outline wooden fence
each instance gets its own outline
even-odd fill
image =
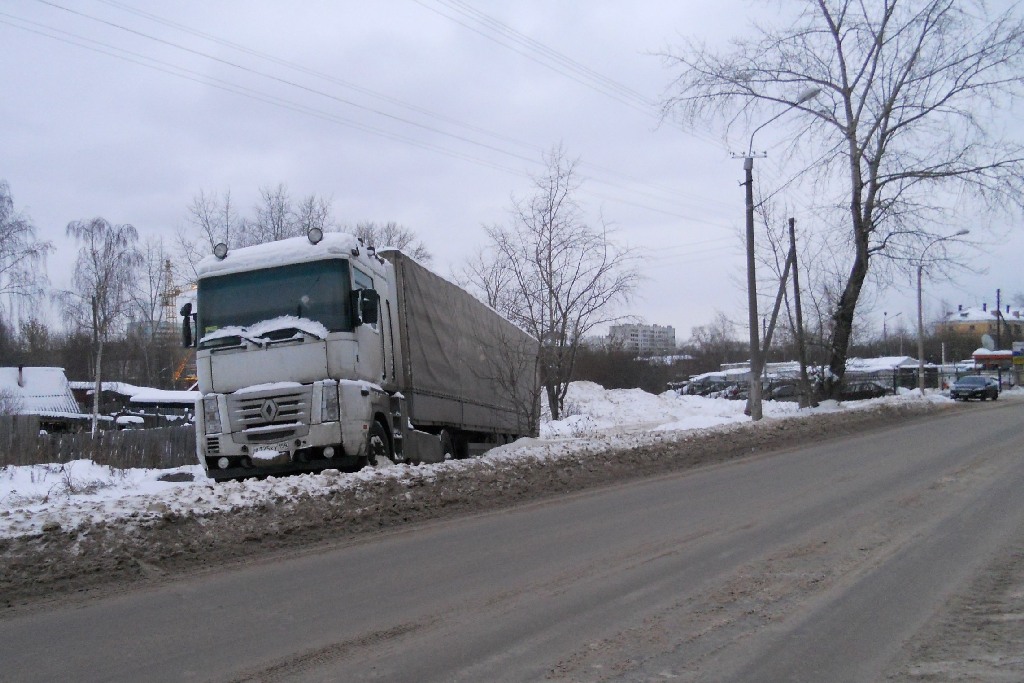
[[[56,434],[39,434],[39,418],[32,416],[0,416],[0,466],[60,463],[78,459],[89,459],[99,464],[122,468],[140,467],[164,469],[199,463],[196,454],[195,430],[193,425],[164,428],[116,431],[106,430],[98,432],[95,439],[87,432]]]

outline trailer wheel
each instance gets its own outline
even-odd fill
[[[366,459],[368,464],[375,467],[378,461],[378,457],[384,457],[393,460],[392,456],[387,431],[379,421],[375,420],[370,425],[367,444],[367,454]]]
[[[453,438],[451,432],[447,429],[442,429],[439,435],[439,438],[441,443],[442,455],[446,456],[450,455],[453,459],[457,457]]]

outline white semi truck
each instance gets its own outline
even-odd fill
[[[464,290],[432,272],[398,250],[377,250],[349,235],[314,231],[310,235],[230,251],[223,244],[198,264],[196,304],[182,307],[184,344],[195,345],[198,386],[201,394],[196,417],[197,452],[210,477],[220,480],[332,468],[350,469],[373,463],[382,456],[397,462],[433,462],[475,454],[525,435],[536,435],[539,400],[537,381],[538,342]]]

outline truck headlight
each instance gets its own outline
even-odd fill
[[[217,396],[205,396],[203,400],[204,418],[206,433],[222,433],[222,428]]]
[[[326,383],[322,385],[321,398],[321,422],[332,422],[340,420],[340,407],[338,389],[338,385],[331,383]]]

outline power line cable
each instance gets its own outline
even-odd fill
[[[116,0],[96,0],[112,7],[119,9],[217,44],[329,82],[379,100],[435,119],[442,122],[459,127],[537,152],[536,147],[532,144],[425,108],[336,77],[278,57],[219,37],[214,35],[130,6]]]
[[[0,23],[29,32],[115,58],[170,75],[276,106],[285,109],[301,113],[423,149],[468,161],[525,178],[531,177],[525,171],[506,166],[481,158],[401,135],[283,99],[257,90],[211,77],[204,74],[82,36],[0,12],[0,16],[38,26],[50,31],[63,34],[69,37],[62,37],[0,19]]]
[[[458,127],[462,128],[528,149],[535,153],[542,152],[535,145],[407,102],[339,78],[243,45],[130,6],[116,0],[96,0],[107,5],[163,25],[299,72],[334,84]],[[671,188],[632,177],[616,169],[600,165],[590,161],[581,161],[582,165],[628,181],[663,190],[670,196],[658,198],[655,194],[647,194],[662,201],[678,202],[680,197],[688,197],[696,202],[724,205],[719,201],[682,193],[676,188]],[[579,65],[580,69],[585,70],[604,78],[583,65]],[[604,79],[620,88],[629,89],[608,79]],[[563,56],[562,58],[576,64],[580,64]],[[528,41],[540,44],[525,36]],[[638,92],[636,97],[644,98]]]
[[[172,47],[210,60],[314,94],[410,125],[453,138],[465,143],[478,146],[534,165],[538,162],[533,158],[525,157],[506,150],[397,116],[338,97],[334,95],[227,60],[119,24],[96,17],[44,0],[36,0],[42,4]],[[507,171],[512,169],[465,154],[388,132],[301,105],[264,93],[214,78],[218,81],[217,87],[273,104],[337,122],[368,132],[384,136],[394,140],[408,143],[424,149],[429,149],[467,160],[472,160],[487,166]],[[108,48],[125,52],[138,58],[153,61],[171,69],[177,69],[185,73],[199,74],[187,69],[105,44],[77,35],[78,40],[84,40],[103,45]],[[632,205],[685,219],[690,218],[671,211],[660,210],[647,205],[611,197],[605,197],[618,202]],[[624,188],[635,193],[648,196],[660,201],[665,199],[631,188]],[[595,181],[615,187],[615,183],[601,179],[594,179]],[[201,83],[211,84],[211,81],[197,80]],[[511,171],[518,175],[524,175],[520,172]],[[61,30],[47,27],[56,31]]]
[[[133,29],[122,25],[44,0],[36,0],[40,3],[81,17],[200,57],[313,94],[405,124],[504,154],[529,163],[537,163],[534,159],[447,131],[402,117],[371,107],[271,74],[198,50]]]
[[[424,8],[437,14],[457,24],[530,60],[584,86],[598,91],[628,107],[645,114],[651,114],[650,110],[630,99],[589,82],[583,78],[558,66],[533,55],[530,50],[517,46],[510,41],[494,35],[486,30],[480,29],[453,15],[428,5],[421,0],[412,0]]]
[[[513,42],[581,76],[599,89],[611,91],[642,106],[647,114],[657,105],[655,101],[631,88],[608,77],[524,34],[488,14],[476,9],[462,0],[435,0],[441,4],[493,30],[500,35],[506,36]]]
[[[421,0],[413,0],[419,5],[453,22],[581,84],[608,96],[655,119],[661,120],[654,110],[656,102],[630,88],[585,66],[548,46],[525,35],[502,22],[460,0],[434,0],[439,4],[482,26],[480,30],[460,19],[428,5]],[[680,125],[683,132],[708,142],[719,148],[726,149],[725,145],[717,138],[692,128]],[[522,50],[509,42],[522,46]],[[562,65],[572,70],[567,72]]]

